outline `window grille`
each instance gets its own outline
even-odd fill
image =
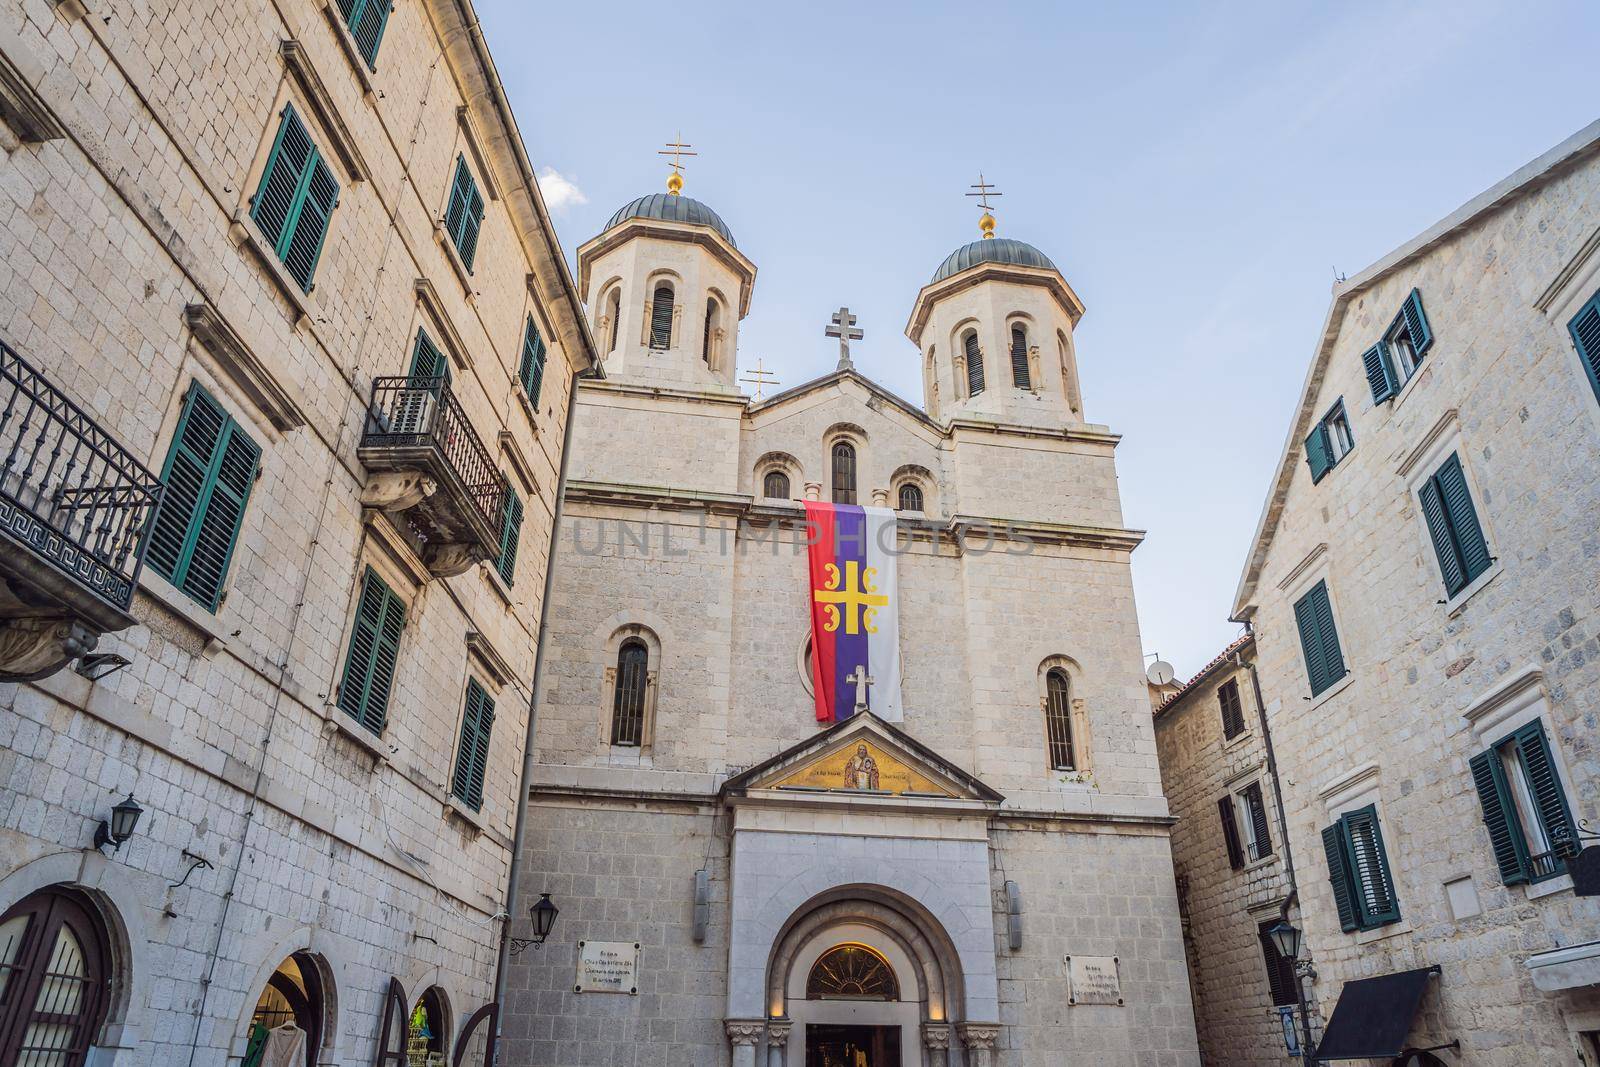
[[[648,676],[648,650],[643,642],[634,637],[623,642],[619,650],[616,671],[611,744],[621,746],[637,747],[643,744]]]
[[[1046,712],[1049,755],[1052,768],[1056,770],[1073,770],[1075,766],[1071,722],[1070,693],[1068,678],[1060,668],[1052,668],[1046,675]]]
[[[839,441],[834,444],[831,451],[833,484],[832,499],[834,503],[853,504],[857,503],[856,480],[856,453],[854,448],[849,442]]]
[[[790,499],[790,483],[787,474],[781,471],[770,471],[765,476],[763,482],[763,496],[772,499]]]
[[[898,510],[920,512],[924,510],[924,500],[921,488],[914,483],[906,483],[900,487],[898,495]]]

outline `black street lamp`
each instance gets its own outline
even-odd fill
[[[1304,995],[1303,978],[1299,971],[1298,962],[1302,939],[1302,931],[1288,922],[1286,918],[1281,919],[1267,929],[1266,933],[1280,955],[1295,965],[1295,988],[1302,1027],[1301,1050],[1303,1062],[1309,1067],[1316,1067],[1317,1062],[1314,1056],[1308,1009]]]
[[[540,899],[529,909],[533,928],[533,937],[528,939],[509,938],[510,954],[514,957],[530,946],[536,949],[540,948],[550,933],[560,910],[552,901],[550,893],[540,893]]]
[[[94,839],[94,845],[98,850],[109,844],[115,850],[120,849],[120,845],[132,836],[143,813],[143,809],[130,794],[126,799],[113,807],[110,820],[102,821],[97,828]]]

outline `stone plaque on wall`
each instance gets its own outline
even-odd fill
[[[578,993],[597,992],[637,995],[637,972],[640,943],[580,941],[574,991]]]
[[[1069,976],[1069,1005],[1095,1004],[1123,1005],[1118,970],[1118,956],[1070,956],[1066,958]]]

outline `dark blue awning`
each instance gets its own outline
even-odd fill
[[[1318,1060],[1372,1059],[1397,1057],[1407,1048],[1406,1038],[1430,977],[1441,972],[1436,965],[1345,983],[1316,1053]]]

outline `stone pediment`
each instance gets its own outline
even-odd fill
[[[746,796],[756,792],[805,796],[835,796],[843,799],[902,798],[935,801],[975,801],[998,805],[1003,796],[898,728],[877,718],[869,712],[852,717],[726,781],[721,791],[724,796]]]

